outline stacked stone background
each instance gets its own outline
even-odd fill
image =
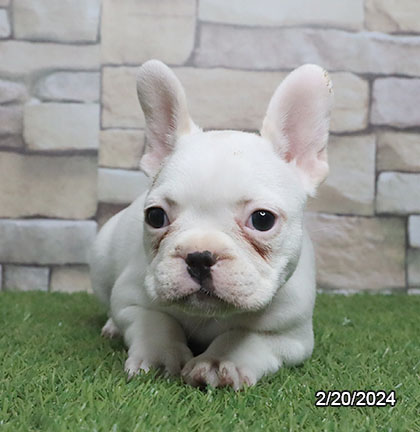
[[[147,178],[137,169],[144,142],[144,120],[136,96],[134,75],[139,64],[153,57],[169,63],[185,86],[192,118],[204,129],[233,128],[258,132],[270,97],[287,72],[304,63],[317,63],[330,71],[337,99],[332,115],[329,151],[331,173],[315,200],[310,200],[307,220],[317,251],[319,288],[338,291],[420,292],[420,83],[420,2],[416,0],[283,0],[156,0],[0,0],[0,247],[1,289],[60,291],[90,290],[86,255],[99,225],[134,199],[147,186]]]

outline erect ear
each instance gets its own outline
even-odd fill
[[[163,161],[173,150],[177,140],[182,135],[187,134],[197,129],[188,113],[186,99],[183,87],[173,72],[164,64],[157,60],[149,60],[140,67],[137,76],[137,93],[146,121],[146,128],[145,133],[146,139],[144,152],[140,162],[140,167],[148,176],[152,177],[156,175]]]
[[[305,189],[309,195],[314,195],[317,186],[325,179],[328,174],[327,146],[330,116],[333,100],[332,84],[326,71],[318,66],[309,64],[300,67],[290,73],[276,90],[269,104],[260,135],[272,142],[276,150],[285,161],[295,163],[302,178]]]

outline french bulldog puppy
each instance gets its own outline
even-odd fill
[[[260,135],[236,131],[202,131],[190,118],[183,88],[174,73],[161,62],[152,59],[140,67],[137,78],[138,97],[146,119],[146,146],[139,166],[151,179],[151,187],[127,208],[110,219],[99,233],[91,254],[91,272],[94,291],[109,309],[110,318],[102,330],[104,335],[122,334],[129,351],[125,369],[129,377],[157,366],[170,374],[181,374],[185,381],[194,386],[231,387],[236,390],[253,385],[264,375],[276,372],[282,366],[299,364],[311,355],[314,343],[312,322],[315,294],[315,269],[312,245],[303,225],[303,213],[306,201],[328,174],[327,145],[330,113],[333,97],[331,81],[324,70],[314,65],[305,65],[290,73],[273,95],[263,122]],[[198,343],[206,349],[194,358],[188,342]]]

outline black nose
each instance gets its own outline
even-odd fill
[[[187,269],[191,277],[196,280],[201,284],[205,278],[211,278],[210,267],[214,265],[216,261],[212,253],[208,251],[203,252],[196,252],[188,254],[186,260],[185,260],[188,266]]]

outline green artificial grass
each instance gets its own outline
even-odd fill
[[[292,431],[420,431],[420,328],[419,324],[420,296],[389,296],[357,295],[348,297],[325,295],[318,295],[314,319],[316,342],[314,355],[301,366],[281,370],[273,376],[264,378],[254,387],[238,393],[225,389],[198,390],[185,385],[178,379],[168,379],[152,373],[141,375],[127,384],[123,370],[126,354],[121,340],[111,341],[102,339],[98,333],[107,316],[94,298],[86,294],[32,293],[0,293],[0,431],[243,431],[247,430]],[[314,407],[316,390],[396,390],[396,407]]]

